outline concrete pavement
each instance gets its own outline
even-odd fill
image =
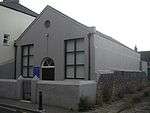
[[[30,102],[29,101],[17,100],[8,99],[0,98],[0,106],[9,106],[7,107],[11,106],[9,107],[19,109],[25,110],[31,112],[36,112],[38,109],[38,105],[37,104],[33,104]],[[43,106],[43,107],[45,111],[45,113],[77,113],[77,111],[73,111],[75,112],[67,110],[62,108],[51,106]]]

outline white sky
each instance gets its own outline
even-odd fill
[[[40,13],[44,8],[47,4],[51,6],[65,14],[88,26],[96,26],[97,30],[116,39],[122,43],[128,46],[133,49],[136,43],[138,50],[150,50],[150,0],[20,0],[21,4],[25,6],[38,13]]]

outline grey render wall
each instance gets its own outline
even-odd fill
[[[85,79],[88,79],[88,58],[89,60],[88,51],[88,40],[87,35],[90,31],[87,26],[82,25],[59,12],[49,6],[47,6],[43,11],[36,21],[34,21],[33,25],[28,28],[16,42],[17,47],[18,45],[17,56],[17,67],[18,67],[17,71],[17,75],[20,75],[21,61],[21,46],[24,45],[30,44],[34,44],[34,48],[33,52],[34,56],[34,66],[40,66],[41,68],[41,63],[43,59],[43,58],[48,57],[52,58],[54,60],[55,64],[55,80],[64,80],[64,40],[68,39],[83,38],[85,39],[84,43],[85,57]],[[44,23],[46,20],[50,20],[51,21],[51,25],[50,28],[45,28]],[[48,40],[45,35],[47,33],[49,33],[49,35]],[[91,59],[93,59],[92,56]]]
[[[48,81],[29,79],[20,79],[16,80],[0,79],[0,98],[16,99],[18,100],[23,99],[23,82],[26,80],[31,80],[31,102],[35,104],[37,104],[39,101],[39,91],[42,91],[43,105],[49,105],[66,108],[69,109],[77,110],[79,106],[80,98],[87,98],[87,101],[91,104],[95,104],[96,102],[96,95],[97,83],[94,81],[88,81],[74,80],[56,81]]]
[[[91,104],[95,104],[96,102],[96,91],[97,85],[95,81],[85,81],[75,80],[55,81],[44,81],[38,80],[33,82],[34,86],[32,86],[32,90],[31,93],[32,97],[32,102],[34,103],[38,103],[39,101],[39,91],[42,91],[43,97],[43,104],[46,105],[51,105],[59,107],[63,107],[63,108],[76,110],[79,108],[80,98],[87,98],[87,101]]]
[[[21,96],[22,88],[22,84],[21,86],[22,82],[19,80],[5,79],[0,79],[0,98],[4,98],[15,99],[21,99],[22,97],[21,98],[22,94]]]
[[[95,69],[96,71],[105,70],[111,70],[134,71],[138,71],[140,66],[140,54],[124,46],[112,41],[100,36],[97,34],[96,33],[94,38],[95,52]]]
[[[2,64],[0,66],[0,79],[14,79],[14,60],[11,60],[11,62],[6,62],[8,63]]]

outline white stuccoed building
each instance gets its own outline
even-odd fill
[[[23,6],[19,3],[19,0],[3,0],[3,2],[0,2],[0,69],[1,73],[0,78],[14,78],[14,71],[15,53],[14,40],[16,40],[24,31],[33,21],[33,20],[39,15],[29,9]]]

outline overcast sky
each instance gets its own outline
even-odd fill
[[[67,15],[88,26],[95,26],[97,30],[116,39],[122,43],[133,49],[136,44],[139,51],[144,50],[150,50],[150,0],[20,0],[20,3],[25,6],[38,13],[39,13],[43,10],[46,5],[49,5]]]

